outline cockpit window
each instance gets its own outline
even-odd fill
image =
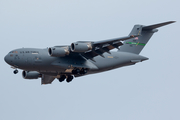
[[[16,51],[12,51],[9,53],[19,53]]]

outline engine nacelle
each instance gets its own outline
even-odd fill
[[[57,57],[63,57],[67,55],[69,55],[69,51],[67,47],[51,47],[53,48],[49,48],[48,51],[50,56]]]
[[[74,52],[84,52],[88,51],[92,49],[92,47],[91,43],[81,43],[75,42],[77,43],[72,43],[71,46],[71,51]]]
[[[23,78],[26,79],[37,79],[42,76],[41,75],[41,74],[35,71],[28,71],[30,72],[26,71],[23,71],[22,74]]]

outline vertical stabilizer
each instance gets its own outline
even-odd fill
[[[173,23],[176,21],[169,21],[171,22],[167,22],[153,25],[147,26],[139,25],[135,25],[132,30],[130,34],[128,35],[132,35],[136,33],[137,35],[137,32],[140,36],[133,38],[130,39],[123,42],[123,45],[121,46],[119,51],[128,52],[132,53],[139,54],[147,43],[154,33],[158,31],[159,30],[155,28],[161,27],[165,25],[167,25],[171,23]]]

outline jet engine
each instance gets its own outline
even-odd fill
[[[57,57],[64,57],[65,55],[69,55],[69,51],[67,47],[51,47],[53,48],[49,48],[48,51],[50,56]]]
[[[23,71],[22,74],[23,78],[26,79],[37,79],[42,76],[41,75],[41,74],[35,71],[28,71],[30,72],[26,71]]]
[[[92,50],[92,46],[91,43],[81,43],[75,42],[77,43],[72,43],[71,46],[71,51],[74,52],[85,52],[91,50]]]

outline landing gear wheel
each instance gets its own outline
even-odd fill
[[[74,69],[72,72],[72,74],[79,74],[80,73],[80,69]]]
[[[59,82],[63,82],[65,80],[66,76],[64,75],[63,75],[59,78]]]
[[[87,69],[82,68],[80,72],[81,75],[82,73],[82,75],[87,73]]]
[[[73,77],[74,76],[68,76],[66,80],[68,83],[72,81]]]
[[[17,74],[18,72],[17,68],[16,70],[13,71],[14,74]]]

